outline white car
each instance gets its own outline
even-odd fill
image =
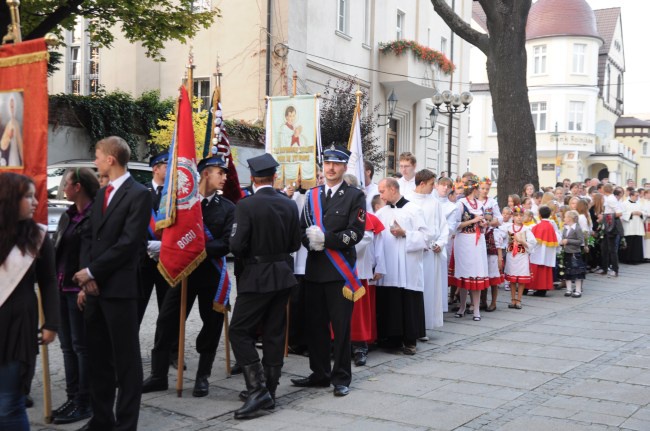
[[[63,161],[49,165],[47,169],[48,210],[48,231],[51,235],[56,231],[60,217],[72,203],[66,200],[63,192],[64,184],[64,174],[67,169],[84,168],[89,168],[96,171],[96,168],[92,160],[81,159],[73,160]],[[143,184],[152,180],[152,169],[147,163],[137,162],[128,162],[128,170],[135,180]]]

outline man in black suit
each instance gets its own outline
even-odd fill
[[[363,238],[365,226],[365,197],[362,191],[351,187],[343,180],[350,154],[346,148],[335,145],[324,151],[324,173],[326,180],[325,185],[311,189],[310,194],[317,193],[316,197],[322,202],[322,229],[315,224],[316,212],[310,201],[306,202],[301,219],[302,244],[309,249],[304,280],[308,321],[309,345],[311,376],[301,379],[292,379],[293,385],[301,387],[310,387],[314,386],[329,387],[330,383],[334,385],[334,396],[344,396],[348,394],[351,376],[350,325],[353,308],[353,300],[345,297],[342,291],[347,281],[328,256],[325,250],[336,252],[353,269],[356,261],[355,245]],[[330,360],[330,321],[334,339],[334,363],[332,368]]]
[[[193,393],[194,397],[203,397],[209,394],[209,378],[222,331],[224,315],[212,309],[221,274],[215,262],[229,253],[229,242],[234,219],[235,205],[227,199],[219,195],[218,191],[223,189],[228,171],[227,163],[220,155],[201,160],[198,165],[201,181],[205,186],[205,196],[202,200],[203,224],[209,235],[206,239],[207,258],[188,277],[186,317],[198,296],[199,312],[203,325],[197,337],[196,348],[200,356]],[[171,351],[178,337],[181,296],[181,288],[172,288],[167,292],[157,320],[154,345],[152,350],[151,375],[143,382],[143,393],[168,390],[168,373]]]
[[[141,395],[142,367],[139,342],[138,301],[141,295],[139,290],[138,267],[146,246],[147,227],[151,213],[152,198],[147,188],[135,181],[130,175],[126,167],[130,157],[129,145],[121,138],[113,136],[97,142],[95,164],[100,175],[108,175],[110,182],[107,187],[100,189],[93,205],[91,218],[92,238],[87,241],[88,248],[82,255],[82,269],[74,275],[74,280],[82,286],[87,298],[85,316],[89,362],[93,365],[89,368],[90,388],[93,417],[82,429],[95,430],[137,430]],[[116,388],[118,388],[117,401],[115,406]]]
[[[143,295],[139,304],[138,314],[140,325],[143,318],[155,284],[157,303],[159,312],[162,306],[165,294],[169,290],[169,286],[165,279],[157,268],[161,242],[159,236],[158,238],[150,225],[148,231],[147,252],[142,259],[141,266],[141,283]],[[149,164],[152,168],[153,177],[151,182],[145,185],[149,190],[152,196],[153,206],[153,213],[157,214],[159,209],[166,174],[169,155],[169,151],[165,151],[151,156]]]
[[[238,279],[236,304],[233,314],[230,332],[233,350],[237,360],[243,367],[247,390],[243,395],[246,401],[243,407],[235,412],[235,419],[251,418],[261,409],[274,407],[275,393],[279,380],[283,363],[286,317],[286,307],[292,287],[298,283],[293,273],[293,260],[291,253],[300,248],[300,229],[297,207],[294,201],[272,189],[278,164],[269,153],[248,160],[254,191],[254,195],[239,201],[235,213],[235,224],[232,231],[231,252],[242,261],[243,269]],[[262,326],[263,350],[263,359],[261,364],[255,345],[257,329]]]

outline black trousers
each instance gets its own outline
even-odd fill
[[[349,386],[351,381],[350,325],[354,303],[343,296],[342,291],[345,282],[316,283],[305,281],[305,296],[309,337],[308,341],[310,366],[314,378],[320,380],[328,378],[333,385],[340,385]],[[330,349],[331,343],[330,323],[334,337],[333,343],[334,357],[333,367],[330,358]]]
[[[120,299],[88,296],[84,316],[86,325],[89,366],[90,389],[93,417],[90,423],[90,430],[136,430],[139,415],[143,375],[139,339],[139,328],[137,314],[137,299]],[[117,401],[115,406],[116,396],[117,386]]]
[[[290,287],[278,291],[263,293],[242,293],[238,294],[232,317],[229,333],[233,351],[238,364],[245,366],[259,361],[259,356],[255,346],[258,336],[258,329],[262,327],[263,351],[263,365],[269,367],[281,367],[283,363],[286,323],[286,308],[291,291]]]
[[[307,320],[305,298],[304,276],[297,275],[298,283],[297,285],[291,288],[290,303],[289,345],[303,347],[307,347]]]
[[[607,272],[609,265],[613,271],[618,272],[619,270],[618,252],[617,239],[617,235],[614,231],[610,233],[605,233],[604,237],[600,240],[601,250],[602,263],[601,268]]]
[[[157,267],[157,262],[145,255],[141,264],[140,271],[140,276],[142,297],[138,305],[138,313],[139,323],[141,323],[147,308],[154,287],[155,285],[158,309],[159,313],[163,304],[165,295],[170,288],[167,282],[160,272]]]
[[[219,343],[223,325],[224,314],[213,310],[213,302],[217,288],[216,280],[208,285],[196,283],[190,277],[188,281],[186,316],[188,316],[196,299],[198,298],[199,313],[203,324],[196,340],[196,349],[199,354],[212,354],[216,352]],[[181,299],[181,288],[180,283],[178,286],[170,289],[165,296],[157,321],[154,342],[153,355],[157,355],[161,363],[167,361],[162,355],[168,356],[170,351],[176,347],[179,333],[179,318]]]

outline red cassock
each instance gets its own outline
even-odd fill
[[[544,265],[540,265],[531,263],[530,265],[532,276],[532,281],[528,288],[535,290],[553,290],[553,267]],[[555,231],[551,223],[543,222],[535,225],[531,230],[538,242],[538,245],[544,245],[550,247],[558,247],[557,240]]]
[[[368,280],[362,279],[361,281],[366,290],[366,294],[354,303],[354,307],[351,322],[351,342],[374,342],[377,337],[376,310],[376,286],[368,284]],[[367,213],[365,231],[372,231],[375,236],[385,229],[383,225],[373,214]]]

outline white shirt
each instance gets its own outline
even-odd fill
[[[106,202],[106,206],[108,206],[113,197],[117,191],[124,183],[130,176],[130,174],[127,170],[124,174],[113,181],[109,182],[109,185],[113,185],[113,189],[109,195],[108,198]]]
[[[253,192],[255,193],[259,190],[265,188],[270,188],[273,186],[269,184],[266,185],[256,186],[254,183],[252,187],[253,188]]]
[[[325,185],[325,196],[327,196],[329,190],[331,189],[332,191],[331,196],[333,197],[336,193],[342,184],[344,182],[342,181],[340,182],[334,186],[330,187],[326,184]]]
[[[604,214],[623,213],[622,209],[621,204],[616,198],[613,194],[604,196]]]
[[[400,187],[400,194],[403,196],[409,193],[414,191],[416,187],[415,180],[415,176],[410,180],[405,179],[407,178],[402,177],[398,179],[398,183]]]
[[[372,206],[372,200],[375,196],[379,194],[378,187],[375,183],[371,183],[365,187],[364,191],[366,195],[366,208],[367,212],[375,214],[374,213]]]

